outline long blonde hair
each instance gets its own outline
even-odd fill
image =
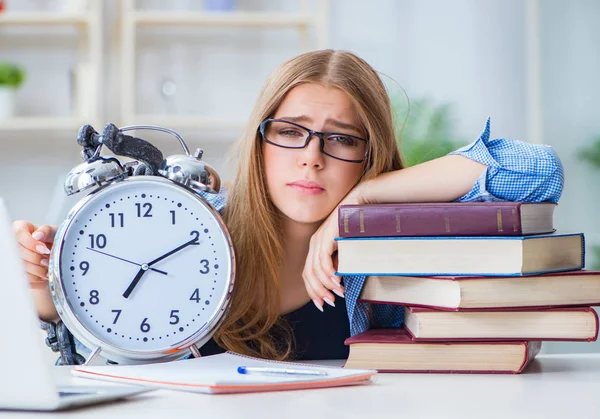
[[[369,145],[368,157],[361,180],[372,178],[382,173],[402,169],[402,163],[395,139],[392,115],[389,98],[379,77],[370,65],[355,55],[346,51],[320,50],[300,55],[282,64],[270,75],[260,93],[244,134],[237,146],[238,168],[223,215],[230,232],[236,253],[236,285],[233,293],[231,306],[223,323],[213,337],[220,346],[239,353],[273,359],[287,359],[293,354],[293,340],[288,326],[280,318],[280,291],[279,270],[283,260],[283,240],[278,212],[268,195],[260,135],[257,130],[260,123],[274,114],[287,93],[296,86],[303,83],[317,83],[344,91],[355,102]]]

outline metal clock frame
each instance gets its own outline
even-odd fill
[[[133,176],[106,185],[92,192],[77,203],[70,211],[56,233],[55,243],[56,249],[50,256],[48,274],[51,294],[58,313],[69,330],[84,344],[93,350],[86,363],[88,363],[99,354],[114,362],[131,364],[168,361],[181,358],[187,354],[183,353],[189,349],[196,358],[200,356],[198,348],[205,344],[212,336],[217,328],[221,323],[230,305],[232,292],[235,281],[235,255],[231,238],[227,228],[223,222],[219,213],[201,196],[191,189],[159,176]],[[153,182],[175,189],[179,188],[190,195],[203,205],[216,220],[227,242],[227,258],[228,284],[216,310],[206,324],[185,340],[162,350],[128,350],[107,343],[90,332],[78,318],[66,297],[61,270],[60,260],[62,253],[66,234],[76,216],[88,205],[121,184],[131,182]]]

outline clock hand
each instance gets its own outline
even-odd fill
[[[116,259],[136,265],[141,267],[143,265],[117,256],[104,252],[88,247],[86,247],[86,249],[105,255]],[[148,268],[151,270],[164,275],[167,275],[167,272],[153,268]]]
[[[193,239],[166,253],[150,262],[146,264],[142,264],[140,269],[126,290],[123,294],[123,298],[128,298],[134,289],[141,279],[143,275],[148,269],[153,269],[150,266],[166,258],[192,244],[199,245],[198,237]]]
[[[123,294],[123,298],[128,298],[133,290],[136,286],[142,277],[143,275],[147,270],[148,269],[147,265],[142,265],[142,266],[130,284],[126,290]]]
[[[181,250],[190,245],[199,245],[200,243],[197,237],[193,239],[168,252],[148,263],[149,267],[162,260]]]

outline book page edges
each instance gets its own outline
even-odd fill
[[[400,278],[396,278],[388,276],[371,276],[366,281],[360,294],[359,299],[364,300],[371,300],[375,299],[377,295],[384,295],[392,297],[397,295],[401,295],[408,300],[414,301],[418,304],[419,296],[426,292],[427,298],[434,305],[457,307],[460,305],[461,297],[461,293],[460,284],[456,281],[441,281],[431,278],[406,277]]]
[[[378,372],[409,373],[442,373],[465,374],[519,374],[532,361],[539,352],[541,348],[541,342],[513,341],[492,341],[488,342],[480,341],[475,341],[471,342],[446,342],[453,343],[458,347],[463,346],[483,345],[487,347],[499,345],[504,347],[509,351],[504,354],[508,357],[503,363],[506,366],[495,369],[451,368],[445,369],[441,367],[435,368],[409,368],[403,369],[390,367],[394,360],[386,361],[390,368],[384,366],[381,362],[381,356],[377,361],[383,368],[377,368]],[[368,367],[373,368],[373,362],[369,360],[368,352],[358,355],[356,349],[363,351],[362,347],[368,351],[374,346],[380,346],[388,349],[398,345],[405,346],[422,345],[447,346],[441,342],[413,342],[413,341],[397,343],[379,343],[364,341],[350,344],[350,354],[346,366],[352,368],[364,368]],[[412,364],[417,364],[424,361],[416,361]],[[439,363],[438,360],[433,363]],[[381,350],[377,351],[381,354]]]
[[[577,269],[584,269],[585,257],[584,239],[583,234],[579,235],[570,235],[558,236],[551,239],[544,237],[537,238],[532,237],[525,241],[522,250],[522,272],[535,272],[544,270],[553,271],[563,269],[567,266],[578,267]]]
[[[446,315],[453,316],[461,313],[488,313],[492,314],[505,313],[532,313],[545,312],[558,313],[562,312],[569,313],[577,316],[580,322],[579,327],[582,333],[587,333],[586,337],[571,336],[553,337],[551,332],[547,335],[538,334],[537,336],[526,334],[521,335],[487,336],[465,336],[469,333],[462,336],[455,335],[449,336],[432,336],[431,330],[428,336],[418,336],[421,332],[419,327],[423,321],[434,325],[441,320],[432,318],[428,319],[421,318],[418,314],[443,314],[443,311],[410,306],[405,308],[405,328],[412,341],[422,343],[432,342],[436,343],[452,341],[457,342],[487,342],[510,341],[558,341],[589,342],[596,341],[598,336],[598,315],[592,307],[565,307],[546,309],[508,309],[457,311],[445,311]],[[452,319],[448,318],[444,324],[451,323]],[[478,321],[484,323],[483,318]],[[460,325],[454,326],[461,329]],[[467,328],[463,324],[462,329]],[[478,322],[474,320],[475,325]]]

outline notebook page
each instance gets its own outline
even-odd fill
[[[262,360],[231,353],[224,353],[218,355],[157,364],[122,366],[78,366],[73,368],[73,374],[80,377],[162,388],[172,388],[189,391],[210,392],[270,391],[274,385],[278,385],[285,389],[320,387],[366,383],[371,382],[376,375],[374,370],[351,369],[294,363]],[[309,369],[327,372],[327,376],[310,376],[286,375],[278,376],[250,374],[246,375],[237,373],[238,366],[257,367],[278,367],[296,369]]]

